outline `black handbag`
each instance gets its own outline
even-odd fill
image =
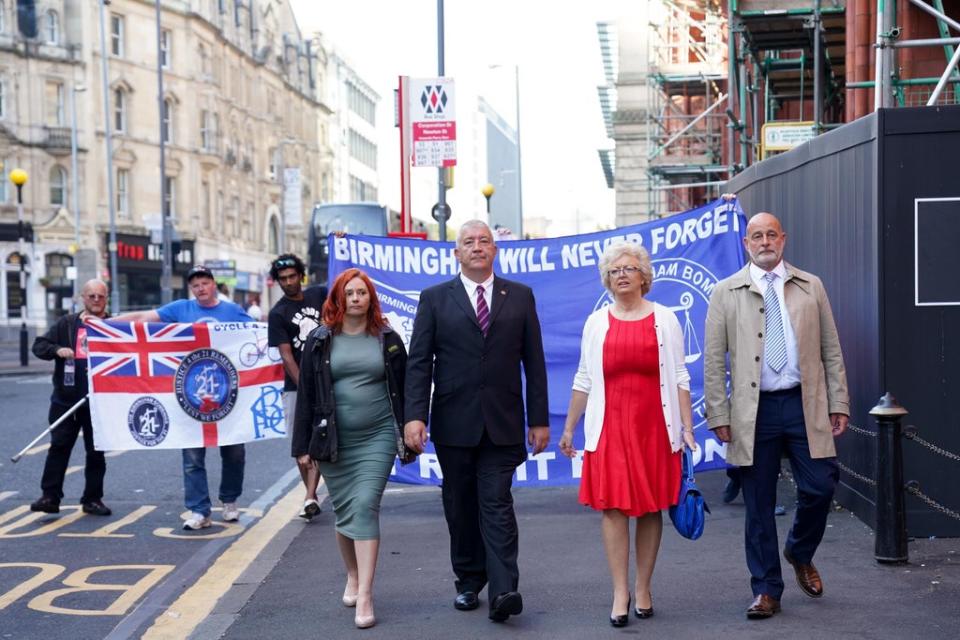
[[[669,515],[678,533],[685,538],[692,540],[698,539],[703,533],[705,521],[705,512],[710,514],[710,510],[696,484],[694,477],[692,451],[684,445],[682,460],[682,474],[678,504],[669,508]]]

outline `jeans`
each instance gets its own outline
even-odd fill
[[[206,448],[190,448],[182,450],[184,482],[185,506],[187,510],[209,516],[212,508],[205,464]],[[219,496],[220,501],[226,503],[236,502],[242,492],[245,462],[245,448],[243,444],[219,446],[222,463],[222,469]]]

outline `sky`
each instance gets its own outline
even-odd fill
[[[445,75],[454,79],[459,97],[462,87],[486,98],[509,123],[515,123],[514,64],[519,68],[523,205],[525,218],[542,215],[551,221],[546,235],[557,236],[614,226],[614,191],[607,188],[596,150],[613,147],[604,130],[596,87],[604,82],[595,21],[611,19],[624,0],[560,3],[547,0],[445,0]],[[393,94],[399,75],[434,78],[437,74],[437,0],[290,0],[302,33],[308,37],[319,30],[382,98],[377,111],[381,202],[399,210],[399,135],[393,124]],[[416,167],[412,189],[414,214],[425,219],[424,209],[436,201],[436,170]],[[453,211],[453,222],[464,221],[483,212]],[[471,170],[469,157],[458,157],[458,172]],[[458,116],[471,105],[457,102]]]

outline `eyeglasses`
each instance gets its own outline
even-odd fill
[[[92,300],[105,300],[107,296],[100,294],[85,294],[85,298]]]
[[[640,272],[640,268],[636,266],[625,266],[623,267],[616,267],[611,269],[607,271],[608,277],[619,277],[624,274],[629,276]]]
[[[278,259],[274,261],[274,266],[279,268],[286,267],[296,267],[296,260],[292,258],[281,258],[283,259]]]

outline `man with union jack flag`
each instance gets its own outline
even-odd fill
[[[194,299],[174,301],[156,309],[124,314],[115,319],[124,321],[182,323],[211,322],[252,322],[252,318],[237,304],[217,299],[217,285],[212,272],[205,265],[196,265],[187,273],[187,282]],[[182,527],[187,530],[197,530],[210,527],[212,510],[205,464],[205,447],[182,449],[184,480],[185,505],[189,513]],[[223,504],[222,519],[228,522],[239,520],[239,513],[236,502],[242,492],[245,461],[245,446],[241,444],[219,446],[222,468],[219,498]],[[202,398],[197,399],[199,413],[215,411],[222,389],[229,386],[215,367],[210,367],[210,372],[200,368],[194,377],[201,383]],[[179,365],[171,363],[172,368],[176,370]]]

